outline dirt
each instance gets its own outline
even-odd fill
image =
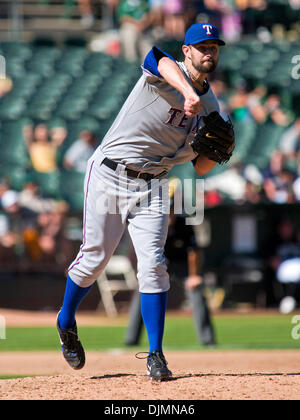
[[[0,352],[0,376],[26,376],[21,378],[0,380],[0,400],[7,400],[151,400],[298,400],[300,396],[300,351],[292,350],[220,351],[215,349],[196,352],[167,352],[166,357],[173,374],[172,380],[160,383],[151,382],[146,375],[145,360],[136,359],[132,351],[98,352],[87,352],[87,364],[81,371],[73,371],[65,362],[60,352]],[[55,314],[33,314],[16,314],[5,312],[7,325],[47,325],[55,320]],[[95,317],[87,314],[82,316],[80,322],[90,326]],[[110,320],[106,318],[106,322],[117,323],[115,319]]]

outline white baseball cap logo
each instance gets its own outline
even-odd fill
[[[207,35],[211,35],[213,34],[209,31],[212,30],[213,27],[210,25],[203,25],[203,29],[206,29],[206,33]]]

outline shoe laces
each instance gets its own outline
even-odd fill
[[[136,358],[139,359],[146,359],[151,358],[151,360],[154,365],[154,367],[158,367],[158,368],[162,366],[166,366],[167,364],[166,360],[162,352],[158,351],[154,351],[150,353],[151,354],[144,352],[140,352],[135,355]],[[147,356],[141,357],[138,356],[142,354]]]
[[[149,355],[149,353],[145,352],[139,352],[135,354],[135,357],[140,360],[144,359],[148,359],[147,358]],[[138,357],[141,355],[147,355],[143,357]]]

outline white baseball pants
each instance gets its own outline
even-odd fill
[[[143,293],[158,293],[167,291],[169,287],[169,279],[164,254],[164,248],[167,236],[169,199],[168,190],[168,181],[167,177],[153,179],[147,182],[141,179],[126,177],[124,165],[119,164],[116,172],[102,164],[102,160],[92,157],[88,164],[84,185],[85,197],[83,221],[83,240],[79,253],[69,268],[69,274],[72,280],[80,287],[87,287],[94,283],[105,267],[116,248],[124,232],[125,227],[128,222],[128,229],[137,256],[139,289]]]

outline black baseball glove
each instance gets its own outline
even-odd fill
[[[231,121],[225,121],[218,112],[214,111],[207,116],[203,116],[204,126],[198,130],[193,139],[191,145],[195,153],[203,155],[209,159],[221,164],[230,160],[235,144],[235,139],[233,127]]]

